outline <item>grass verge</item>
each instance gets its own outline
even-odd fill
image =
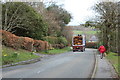
[[[83,31],[76,30],[72,31],[75,32],[73,33],[77,35],[78,34],[83,34]]]
[[[4,65],[18,62],[23,61],[29,60],[32,59],[39,58],[40,56],[35,55],[31,52],[24,50],[21,49],[17,50],[14,49],[9,47],[2,46],[2,65]]]
[[[56,54],[63,53],[67,52],[71,50],[70,47],[66,47],[62,49],[56,49],[44,51],[43,51],[39,53],[46,54]]]
[[[91,34],[96,34],[98,32],[96,31],[88,31],[86,32],[77,30],[73,30],[74,34],[77,34],[75,35],[80,34],[84,34],[82,33]]]
[[[119,73],[120,69],[120,65],[118,64],[118,60],[120,57],[120,55],[119,57],[117,53],[110,52],[107,56],[107,58],[111,63],[114,67],[119,76],[120,76],[120,71]]]

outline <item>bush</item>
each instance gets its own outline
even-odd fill
[[[63,44],[65,46],[69,45],[68,44],[68,42],[65,37],[58,37],[58,42],[59,44]]]
[[[2,30],[0,30],[0,34],[2,34],[2,44],[6,46],[11,47],[15,49],[16,49],[20,48],[19,37],[9,32]]]
[[[48,37],[44,37],[43,40],[46,41],[47,41],[51,44],[57,44],[58,42],[58,38],[57,37],[47,36]]]
[[[52,43],[52,47],[57,48],[63,48],[68,45],[68,42],[65,37],[54,37],[48,36],[43,38],[45,39],[43,40],[48,41],[51,45]]]
[[[44,49],[47,50],[49,49],[49,43],[47,41],[43,41],[45,45]]]
[[[30,37],[36,39],[42,39],[42,37],[46,35],[48,28],[46,20],[45,22],[43,17],[40,13],[39,15],[39,12],[35,10],[32,6],[28,5],[28,3],[24,2],[7,2],[3,4],[1,4],[2,10],[2,24],[3,28],[2,29],[6,28],[5,29],[9,28],[11,30],[9,31],[15,32],[13,33],[19,36]],[[13,26],[10,27],[10,28],[6,26],[5,25],[5,21],[7,18],[7,24],[9,24],[10,22]],[[5,16],[6,10],[7,9],[8,11],[7,15],[9,16]],[[21,26],[22,25],[17,25],[20,24],[25,24]],[[9,8],[8,10],[7,8],[8,6]],[[16,15],[14,12],[16,11]],[[20,8],[17,7],[19,6]],[[11,23],[12,22],[13,22],[15,23]],[[14,13],[14,17],[13,16]],[[19,27],[16,27],[17,26]]]
[[[24,37],[19,37],[19,43],[21,44],[18,44],[22,47],[21,48],[26,50],[33,51],[33,47],[34,41],[32,38]]]
[[[46,41],[36,40],[31,39],[33,38],[25,37],[19,37],[9,32],[2,30],[0,30],[0,34],[2,34],[2,44],[8,47],[11,47],[15,49],[20,49],[18,48],[24,49],[29,51],[33,51],[34,47],[36,51],[45,50],[52,48],[50,44]]]
[[[35,50],[38,51],[46,50],[51,49],[51,43],[50,45],[47,41],[35,40],[34,39],[34,44],[33,45]]]
[[[61,49],[65,47],[64,44],[52,44],[52,47],[59,49]]]
[[[45,45],[43,41],[39,40],[34,40],[34,44],[33,45],[36,51],[40,51],[45,49]]]
[[[86,42],[86,48],[98,48],[98,45],[97,47],[98,43],[96,42]]]

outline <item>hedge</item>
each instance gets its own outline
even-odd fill
[[[68,42],[65,37],[58,37],[48,36],[43,38],[44,40],[50,42],[48,43],[52,44],[52,47],[57,48],[63,48],[68,45]]]
[[[86,48],[98,48],[98,43],[96,42],[86,42]]]
[[[29,51],[33,51],[36,50],[37,51],[49,49],[51,48],[51,46],[47,41],[35,40],[31,38],[27,37],[20,37],[13,34],[7,31],[1,30],[0,29],[0,33],[2,36],[2,45],[4,45],[8,47],[11,47],[15,49],[20,49],[18,48],[24,49]]]

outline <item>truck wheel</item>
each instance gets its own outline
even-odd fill
[[[82,52],[84,51],[82,50],[81,50]]]
[[[72,51],[75,52],[75,50]]]

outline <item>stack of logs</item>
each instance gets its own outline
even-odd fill
[[[82,36],[77,36],[75,37],[74,38],[74,45],[82,45]]]

